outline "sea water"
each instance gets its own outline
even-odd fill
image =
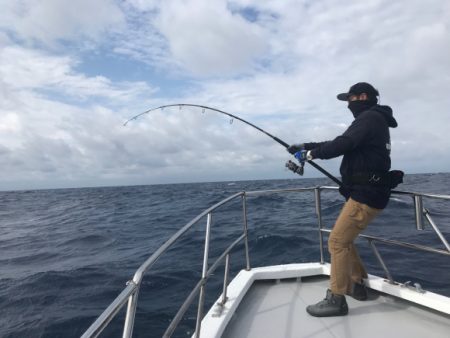
[[[236,192],[244,191],[332,185],[328,179],[298,179],[114,187],[0,192],[0,337],[79,337],[123,289],[138,267],[165,241],[201,211]],[[314,212],[314,196],[312,192],[267,195],[248,198],[248,216],[250,259],[253,266],[316,261],[320,259],[316,216]],[[202,220],[182,237],[152,268],[144,278],[140,292],[134,333],[134,337],[160,337],[184,300],[198,281],[201,275],[206,220]],[[419,282],[425,289],[450,296],[450,257],[381,244],[378,248],[395,280]],[[368,228],[364,233],[444,249],[443,245],[429,225],[422,231],[416,231],[412,197],[395,195],[388,207]],[[211,237],[210,264],[243,232],[242,205],[238,200],[223,207],[213,214]],[[406,175],[402,190],[450,194],[450,174]],[[450,240],[450,201],[425,199],[424,204],[446,237]],[[327,229],[331,227],[344,201],[335,190],[322,193],[323,222]],[[384,275],[366,240],[359,239],[356,244],[370,274]],[[223,270],[223,264],[208,282],[206,306],[210,306],[221,293]],[[195,324],[196,301],[181,323],[175,337],[186,337],[192,335]],[[235,275],[246,263],[242,244],[231,254],[231,274]],[[120,337],[124,316],[123,310],[105,331],[104,337]]]

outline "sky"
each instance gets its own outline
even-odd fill
[[[126,120],[150,108],[176,103],[191,103],[211,106],[239,116],[277,136],[288,144],[331,140],[346,130],[353,118],[345,103],[336,99],[336,94],[347,91],[352,84],[363,81],[372,83],[380,92],[381,103],[392,107],[400,127],[391,130],[393,168],[413,173],[450,171],[450,38],[450,2],[446,0],[368,0],[364,1],[306,0],[289,1],[227,0],[0,0],[0,163],[3,173],[0,179],[0,190],[243,180],[296,178],[283,165],[291,157],[284,148],[265,135],[243,124],[216,113],[199,109],[176,108],[153,111],[124,126]],[[340,158],[317,163],[337,176]],[[304,177],[321,177],[320,173],[308,165]]]

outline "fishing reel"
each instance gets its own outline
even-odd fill
[[[294,162],[290,160],[286,162],[285,166],[291,171],[302,176],[303,176],[304,172],[304,165],[305,167],[306,158],[304,152],[300,151],[294,154],[295,158],[298,160],[300,165],[299,165]]]
[[[304,172],[304,164],[302,165],[298,165],[294,162],[290,160],[288,161],[287,161],[285,165],[289,170],[294,172],[295,173],[300,175],[303,176]]]

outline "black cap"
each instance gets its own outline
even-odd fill
[[[337,99],[340,100],[344,101],[348,101],[349,96],[354,95],[359,95],[363,93],[366,93],[369,97],[370,98],[375,98],[379,96],[379,92],[371,85],[369,83],[363,82],[359,82],[350,87],[349,91],[346,93],[342,93],[337,95]]]

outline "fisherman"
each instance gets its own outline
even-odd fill
[[[328,248],[331,258],[330,287],[327,291],[325,299],[305,309],[310,315],[319,317],[347,315],[348,311],[345,295],[349,295],[358,300],[367,300],[367,290],[363,282],[368,276],[353,241],[381,211],[388,204],[391,188],[396,184],[392,182],[404,174],[396,171],[389,172],[391,165],[390,153],[391,149],[389,127],[396,128],[397,124],[390,107],[378,104],[378,92],[370,83],[360,82],[350,87],[348,92],[337,95],[337,99],[348,102],[348,107],[354,116],[354,120],[347,130],[340,136],[331,141],[316,143],[305,143],[292,145],[286,149],[292,154],[300,152],[300,156],[306,160],[335,158],[343,155],[340,171],[343,183],[339,190],[346,200],[331,232],[328,242]]]

